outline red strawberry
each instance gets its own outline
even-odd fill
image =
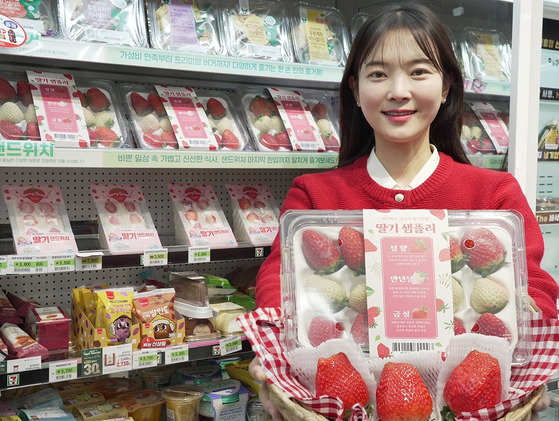
[[[376,392],[377,408],[377,414],[382,421],[428,421],[433,410],[433,402],[430,393],[416,368],[412,365],[408,363],[400,363],[388,362],[384,365]]]
[[[377,346],[377,353],[380,358],[386,358],[391,356],[390,351],[390,349],[385,345],[381,343],[380,342]]]
[[[463,324],[459,319],[455,318],[454,319],[454,334],[457,335],[463,334],[466,333],[466,330]]]
[[[445,302],[441,299],[436,298],[436,304],[437,312],[446,312],[447,309],[448,311],[448,305],[444,303]]]
[[[423,306],[422,306],[412,310],[412,318],[415,319],[428,319],[429,317],[428,309]]]
[[[20,99],[22,105],[26,106],[26,107],[33,103],[33,101],[31,91],[28,83],[27,82],[22,80],[17,82],[16,87],[17,91],[17,95]]]
[[[326,148],[326,150],[330,150],[335,152],[339,152],[340,146],[340,144],[338,140],[334,135],[330,135],[329,137],[322,137],[324,143]]]
[[[370,240],[366,239],[364,243],[365,251],[366,252],[373,252],[377,251],[377,248]]]
[[[369,319],[371,319],[379,316],[381,311],[380,308],[381,307],[375,306],[368,308],[368,315]]]
[[[272,135],[268,133],[264,133],[260,138],[260,143],[264,146],[270,149],[275,150],[279,150],[280,146],[277,142],[276,138]]]
[[[329,274],[335,272],[340,269],[343,265],[338,249],[334,246],[333,242],[315,230],[307,229],[302,233],[302,251],[308,265],[319,274]]]
[[[471,332],[481,334],[506,338],[510,343],[511,339],[511,335],[510,331],[504,322],[498,317],[491,313],[483,313],[477,320],[472,327]]]
[[[279,146],[289,150],[292,150],[292,145],[289,139],[289,137],[286,131],[282,131],[276,135],[276,142]]]
[[[143,138],[144,142],[148,145],[154,148],[161,148],[165,147],[165,145],[160,136],[157,135],[152,133],[144,133]]]
[[[155,93],[150,93],[148,96],[148,102],[154,112],[160,117],[166,115],[166,111],[159,95]]]
[[[16,99],[17,96],[16,91],[12,85],[5,79],[0,77],[0,104],[2,104],[8,101],[12,101]]]
[[[132,92],[130,95],[130,101],[131,105],[135,112],[139,116],[144,116],[148,114],[152,111],[151,106],[147,100],[143,96],[136,92]]]
[[[99,140],[99,143],[105,147],[113,147],[119,139],[118,134],[111,129],[107,127],[100,126],[95,129],[95,135],[94,139]]]
[[[74,93],[73,92],[73,97],[77,97],[80,99],[80,103],[83,108],[85,108],[87,105],[87,101],[85,95],[82,91],[78,90]]]
[[[365,346],[368,345],[369,338],[368,337],[368,317],[367,312],[358,313],[351,327],[350,335],[354,340],[357,344]]]
[[[473,271],[479,273],[483,278],[495,272],[501,268],[505,261],[505,251],[503,246],[493,232],[486,228],[481,227],[467,231],[462,238],[460,244],[462,252],[467,255],[468,260],[467,264]]]
[[[501,402],[501,372],[499,364],[496,358],[487,353],[472,350],[466,357],[452,372],[444,387],[443,396],[446,403],[451,411],[456,414],[462,412],[470,412],[485,408],[493,407]]]
[[[467,148],[470,154],[476,154],[477,152],[481,150],[482,145],[480,140],[474,138],[467,141]]]
[[[26,133],[27,137],[29,140],[38,141],[40,140],[40,131],[37,123],[35,122],[28,122],[26,128]]]
[[[246,210],[253,206],[250,200],[246,198],[240,198],[239,200],[238,198],[238,203],[241,210]]]
[[[175,132],[167,131],[163,131],[160,136],[161,140],[164,144],[163,146],[168,146],[172,147],[176,149],[178,148],[178,142],[174,133]]]
[[[86,93],[86,101],[91,111],[95,112],[99,112],[107,109],[110,105],[109,99],[107,97],[99,88],[90,88]]]
[[[365,273],[364,234],[349,226],[343,226],[339,233],[338,240],[339,250],[342,257],[348,267],[354,271],[357,276]]]
[[[0,123],[0,133],[5,139],[10,140],[24,140],[25,138],[23,130],[20,127],[13,123],[8,121],[2,120]]]
[[[327,118],[328,111],[326,106],[318,101],[317,105],[316,103],[311,110],[311,113],[316,120],[324,119]]]
[[[207,102],[206,107],[206,113],[210,115],[214,120],[218,120],[226,116],[227,111],[223,105],[218,99],[214,98],[210,98]]]
[[[227,129],[223,131],[222,136],[221,142],[223,147],[230,149],[239,149],[241,145],[239,140],[233,132],[228,129]]]
[[[325,316],[315,316],[311,321],[309,328],[308,335],[310,343],[314,346],[317,346],[330,339],[341,338],[343,335],[345,329],[343,324]]]
[[[267,100],[268,105],[270,108],[271,112],[272,112],[270,116],[278,115],[280,114],[276,103],[274,99],[271,97],[270,96]]]
[[[369,402],[369,394],[367,386],[360,374],[352,365],[345,353],[341,352],[328,358],[319,358],[317,367],[316,382],[316,396],[328,396],[338,398],[341,400],[344,409],[349,409],[358,403],[364,406]]]
[[[272,114],[272,110],[264,97],[256,95],[251,101],[249,105],[249,110],[257,117],[264,115],[269,116]]]
[[[461,269],[463,267],[467,260],[462,251],[459,243],[454,238],[450,238],[450,250],[451,268],[451,272],[454,273]]]

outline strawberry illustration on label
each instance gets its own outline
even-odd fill
[[[254,200],[258,197],[258,191],[255,187],[249,186],[245,186],[243,189],[243,193],[247,196]]]
[[[125,189],[116,187],[118,188],[114,188],[109,191],[109,196],[115,200],[120,203],[123,203],[128,197],[129,199],[129,194]]]
[[[45,193],[41,190],[36,188],[29,188],[23,192],[23,196],[29,200],[34,203],[38,203],[42,200],[46,198],[46,197]]]
[[[200,200],[202,193],[200,190],[194,187],[189,187],[185,189],[184,194],[185,196],[189,198],[195,202],[197,202]]]
[[[429,319],[429,315],[428,310],[426,307],[422,306],[412,310],[412,318],[415,319]]]

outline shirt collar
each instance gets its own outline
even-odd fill
[[[410,183],[410,184],[406,189],[399,186],[386,170],[376,155],[374,147],[367,160],[367,170],[372,179],[378,184],[383,187],[391,189],[410,190],[416,188],[429,178],[433,174],[439,163],[440,159],[437,148],[432,144],[430,144],[432,154],[422,168]]]

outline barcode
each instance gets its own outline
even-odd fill
[[[264,46],[251,44],[246,44],[247,49],[250,54],[254,56],[262,56],[274,58],[281,58],[281,47],[268,46]]]
[[[31,269],[27,268],[15,268],[12,270],[16,273],[26,273],[31,272]],[[35,271],[37,271],[36,269]]]
[[[138,367],[142,367],[153,366],[157,364],[152,361],[147,361],[149,362],[140,362],[138,363]]]
[[[195,257],[192,259],[192,263],[199,262],[206,262],[206,257],[199,257],[197,258]]]
[[[430,343],[392,343],[392,352],[413,352],[425,350],[434,350],[434,344]]]
[[[56,376],[56,380],[59,381],[65,380],[68,379],[72,379],[73,377],[73,375],[71,374],[67,374],[65,375],[60,375]]]
[[[56,139],[58,139],[77,140],[79,136],[78,135],[68,134],[62,134],[58,133],[56,134],[55,135]]]
[[[70,271],[74,270],[74,267],[72,266],[55,266],[54,269],[55,272],[64,271]]]
[[[300,143],[302,149],[309,149],[316,150],[318,147],[317,143],[313,142],[304,142]]]

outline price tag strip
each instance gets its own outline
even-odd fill
[[[7,256],[0,256],[0,275],[6,275],[7,273],[7,263],[8,261]]]
[[[132,344],[123,344],[125,345],[111,346],[103,348],[103,374],[106,374],[131,370],[133,358],[132,355]]]
[[[167,265],[168,261],[168,249],[154,249],[144,251],[142,258],[142,262],[143,266],[160,266]]]
[[[7,263],[6,274],[28,274],[47,273],[49,268],[49,260],[47,256],[43,255],[9,255],[7,258]]]
[[[76,256],[76,269],[81,271],[94,270],[102,270],[102,253],[78,253]]]
[[[188,263],[205,263],[210,262],[211,253],[209,246],[194,246],[188,248]]]
[[[159,353],[155,350],[151,349],[142,350],[133,351],[132,369],[140,369],[152,367],[157,366],[160,362],[160,358]]]
[[[167,364],[174,364],[189,361],[189,348],[187,344],[180,344],[182,345],[177,345],[165,348],[165,352],[164,356],[165,356],[164,362],[167,366]]]
[[[74,361],[67,361],[56,363],[49,363],[49,383],[71,380],[77,379],[78,369],[77,365],[77,361],[73,360]]]
[[[80,377],[84,377],[97,376],[103,374],[103,348],[95,348],[93,349],[82,350],[82,371]]]
[[[60,254],[58,255],[54,255],[49,257],[49,272],[54,272],[75,271],[76,269],[76,258],[74,254]]]
[[[219,340],[221,356],[227,355],[232,353],[237,352],[242,350],[242,340],[240,336],[234,336]]]
[[[0,362],[0,374],[5,374],[16,373],[26,371],[38,370],[41,369],[41,357],[29,357],[31,358],[26,358],[11,360]]]

